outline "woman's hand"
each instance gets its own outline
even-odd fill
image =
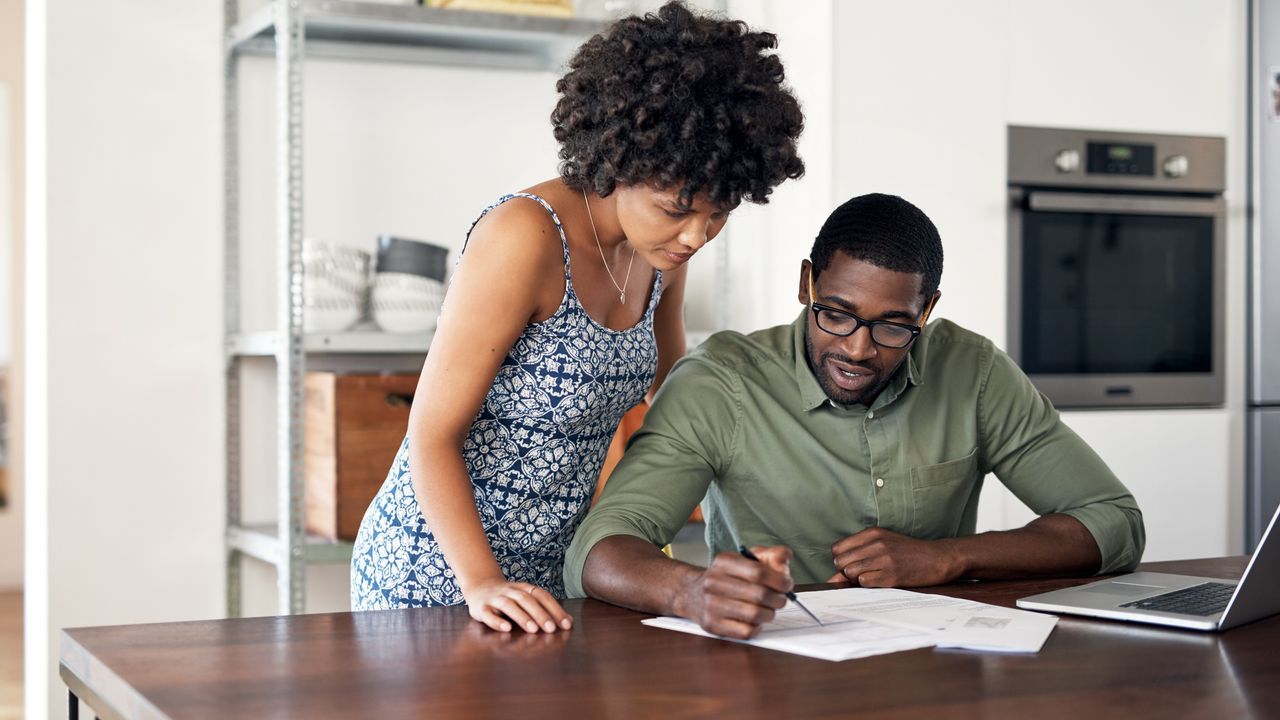
[[[511,582],[504,579],[497,579],[481,583],[463,592],[472,618],[497,631],[510,632],[514,626],[531,633],[542,632],[552,633],[559,629],[569,630],[572,626],[572,619],[549,592],[542,588],[525,583]]]
[[[452,648],[453,657],[492,657],[527,660],[553,654],[562,650],[571,637],[569,633],[564,632],[552,633],[541,632],[535,634],[494,632],[485,626],[478,623],[465,626],[465,630],[457,635],[457,641]]]

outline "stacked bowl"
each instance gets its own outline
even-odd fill
[[[426,332],[435,329],[445,291],[447,249],[428,243],[385,235],[379,237],[375,274],[371,294],[372,316],[376,324],[385,332],[402,333]]]
[[[304,303],[304,331],[309,333],[322,332],[340,332],[350,329],[365,316],[369,289],[370,254],[361,250],[312,238],[304,238],[302,251]]]

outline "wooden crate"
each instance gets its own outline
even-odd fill
[[[330,372],[310,372],[305,377],[305,456],[304,460],[306,525],[308,531],[335,540],[354,540],[366,510],[385,478],[406,432],[410,406],[418,378],[417,374],[338,374]]]

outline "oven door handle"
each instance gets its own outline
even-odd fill
[[[1027,200],[1027,207],[1034,211],[1158,215],[1213,216],[1220,214],[1225,208],[1221,198],[1210,199],[1202,198],[1161,198],[1053,192],[1031,192]]]

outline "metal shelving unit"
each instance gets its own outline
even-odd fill
[[[430,345],[433,336],[433,332],[396,334],[367,331],[350,331],[352,332],[304,334],[303,339],[304,351],[308,354],[330,353],[335,354],[423,354]],[[281,333],[263,331],[238,334],[227,339],[230,355],[250,357],[274,357],[280,349],[287,345],[289,338]]]
[[[227,615],[239,616],[241,559],[246,556],[272,564],[277,570],[278,610],[283,615],[305,610],[305,567],[310,563],[349,561],[352,546],[306,535],[304,528],[303,485],[303,380],[308,354],[367,355],[423,354],[431,342],[431,334],[401,335],[361,332],[308,335],[303,332],[302,236],[303,181],[302,164],[302,70],[307,56],[353,60],[446,64],[532,70],[554,70],[584,38],[603,29],[603,22],[497,14],[338,0],[275,0],[241,21],[236,0],[225,0],[224,115],[224,220],[226,391]],[[245,333],[240,329],[239,144],[238,69],[241,56],[270,55],[276,62],[276,180],[277,330]],[[271,525],[244,525],[241,519],[241,373],[247,358],[273,358],[276,366],[277,521]]]

